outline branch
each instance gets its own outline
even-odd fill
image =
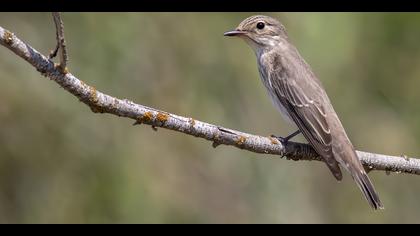
[[[180,116],[163,111],[138,104],[126,99],[119,99],[108,95],[98,91],[93,87],[88,85],[70,73],[64,73],[49,59],[18,38],[12,33],[0,27],[0,44],[9,49],[32,65],[37,70],[43,75],[54,81],[81,101],[90,107],[93,112],[98,113],[107,113],[136,120],[135,124],[146,124],[155,127],[161,127],[208,140],[212,142],[214,147],[221,144],[234,146],[238,148],[257,153],[280,155],[292,160],[313,160],[322,161],[310,145],[301,143],[289,142],[284,146],[275,139],[269,137],[259,136],[225,128],[219,126]],[[359,157],[367,170],[384,170],[388,172],[408,173],[420,175],[420,159],[410,158],[403,156],[399,157],[356,151]]]
[[[64,27],[63,23],[61,19],[61,16],[59,12],[54,12],[52,13],[56,29],[56,36],[57,44],[55,50],[50,53],[49,58],[50,59],[52,59],[57,56],[57,52],[58,52],[60,48],[60,63],[59,67],[63,73],[67,73],[67,65],[68,59],[67,55],[66,44],[64,34]]]

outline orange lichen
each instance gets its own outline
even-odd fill
[[[79,80],[81,85],[84,87],[88,86],[84,81],[80,80]]]
[[[149,112],[145,112],[144,115],[142,115],[138,116],[135,123],[134,124],[134,125],[138,125],[143,123],[147,123],[151,121],[152,121],[153,117],[153,113],[148,111]]]
[[[236,142],[237,145],[243,145],[245,143],[246,139],[247,138],[243,136],[239,136],[238,140]]]
[[[9,45],[12,44],[13,40],[13,33],[10,33],[12,32],[6,30],[3,36],[5,40],[5,43]]]
[[[191,126],[194,127],[195,125],[195,120],[193,118],[189,118],[189,121],[188,121]]]
[[[63,68],[61,64],[57,63],[54,63],[54,67],[60,71],[61,73],[65,74],[69,73],[69,71],[67,67],[65,67]]]
[[[90,86],[89,90],[90,90],[89,96],[89,100],[92,104],[97,105],[98,102],[97,91],[94,87]]]
[[[272,145],[273,143],[274,145],[279,144],[278,140],[273,137],[268,137],[270,140]]]
[[[156,118],[159,122],[164,123],[169,119],[169,115],[159,112],[156,117]]]
[[[70,73],[69,72],[68,67],[64,67],[63,69],[60,65],[61,72],[64,74]]]
[[[153,118],[153,113],[151,112],[145,112],[145,113],[141,118],[141,122],[150,122]]]
[[[98,98],[97,91],[94,87],[90,86],[89,89],[90,90],[89,97],[89,105],[91,109],[94,113],[102,113],[104,112],[102,107],[98,105],[99,100]]]

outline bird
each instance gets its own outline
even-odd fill
[[[340,166],[349,172],[371,207],[376,210],[384,208],[374,187],[356,153],[355,149],[347,135],[345,130],[339,118],[332,105],[324,87],[313,71],[309,64],[305,61],[289,38],[285,26],[277,19],[262,15],[255,15],[245,19],[233,30],[225,32],[224,36],[238,37],[244,40],[253,50],[256,56],[260,78],[274,105],[282,115],[285,120],[297,126],[299,130],[285,137],[277,137],[283,144],[287,144],[289,140],[301,132],[312,147],[323,160],[333,175],[338,181],[342,180],[342,174]]]

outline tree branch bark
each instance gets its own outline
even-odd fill
[[[212,142],[214,147],[221,144],[234,146],[238,148],[257,153],[278,155],[293,160],[313,160],[322,161],[310,145],[293,142],[288,142],[285,147],[275,139],[246,133],[199,121],[188,117],[184,117],[138,104],[126,99],[119,99],[98,91],[93,87],[88,85],[70,73],[65,73],[48,58],[37,51],[29,45],[25,43],[9,31],[0,27],[0,44],[9,49],[29,63],[44,76],[50,78],[91,108],[94,113],[107,113],[136,120],[135,124],[146,124],[155,127],[161,127],[208,140]],[[420,175],[420,160],[415,158],[409,158],[405,156],[391,156],[365,152],[356,151],[363,164],[369,170],[383,170],[389,172],[408,173]]]

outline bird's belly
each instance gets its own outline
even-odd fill
[[[267,89],[269,95],[274,106],[275,106],[282,116],[284,120],[291,124],[295,124],[292,119],[289,115],[287,110],[282,104],[278,98],[277,95],[273,94],[270,90],[271,89]]]

